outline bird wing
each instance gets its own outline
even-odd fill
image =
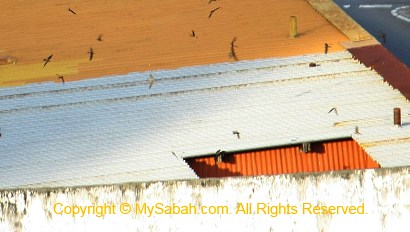
[[[237,38],[238,37],[234,37],[231,43],[232,46],[236,46],[233,44],[236,42]]]
[[[91,47],[89,52],[88,52],[90,55],[90,62],[92,60],[93,56],[94,53],[92,48]]]
[[[219,6],[218,8],[216,8],[212,10],[211,11],[208,18],[210,18],[214,12],[220,8]]]
[[[331,109],[327,112],[330,113],[333,111],[334,111],[337,116],[338,114],[337,109],[335,107]]]

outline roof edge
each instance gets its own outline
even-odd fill
[[[410,69],[381,44],[365,46],[348,48],[347,50],[352,54],[354,59],[358,60],[367,67],[368,67],[376,71],[386,81],[395,89],[399,90],[402,95],[408,100],[410,100]]]
[[[373,36],[371,35],[355,21],[349,16],[336,4],[331,0],[306,0],[314,9],[324,17],[331,23],[351,40],[354,41],[370,40],[375,40]]]

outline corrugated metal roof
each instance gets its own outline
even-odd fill
[[[347,52],[330,54],[310,55],[280,59],[255,60],[204,66],[188,67],[175,70],[162,70],[152,73],[156,81],[150,90],[147,81],[149,73],[145,72],[62,84],[47,83],[0,89],[0,118],[2,135],[0,139],[0,188],[19,186],[69,185],[80,185],[92,183],[158,180],[181,178],[196,178],[195,174],[180,157],[191,157],[209,155],[220,149],[230,152],[276,146],[299,144],[306,141],[321,141],[350,137],[358,125],[363,135],[353,135],[360,145],[371,140],[383,140],[392,123],[393,107],[401,107],[403,126],[390,136],[396,140],[408,138],[409,104],[399,92],[393,89],[375,72],[364,67]],[[389,150],[381,152],[368,148],[367,152],[382,166],[410,165],[410,157],[406,157],[407,143],[403,143],[395,156],[387,155],[394,151]],[[375,132],[367,133],[369,129],[384,125]],[[231,133],[234,129],[240,132],[240,139]],[[328,111],[333,107],[337,108],[337,114]],[[319,66],[309,67],[309,62],[315,62]]]
[[[323,53],[323,44],[327,43],[332,46],[329,52],[342,51],[346,50],[338,43],[350,40],[318,13],[304,0],[270,1],[255,1],[251,3],[246,1],[219,1],[208,5],[208,1],[188,0],[183,1],[165,0],[124,1],[118,2],[94,0],[57,3],[49,0],[35,1],[0,1],[0,9],[9,9],[0,14],[0,57],[13,55],[17,60],[16,65],[0,66],[0,86],[7,86],[34,82],[59,81],[55,74],[63,75],[67,81],[122,74],[131,72],[158,69],[171,69],[180,67],[233,61],[229,56],[231,42],[236,36],[236,54],[241,61],[261,58],[294,56],[306,54]],[[298,37],[294,39],[289,38],[290,16],[296,16],[298,20]],[[43,69],[43,59],[53,53],[51,61]],[[91,46],[95,52],[93,59],[90,63],[88,52]],[[209,12],[217,7],[222,7],[209,19]],[[196,32],[197,38],[190,36],[192,30]],[[68,8],[73,9],[77,14],[69,13]],[[101,33],[103,42],[96,40]]]
[[[317,172],[352,169],[378,168],[380,166],[371,159],[361,147],[355,141],[351,140],[343,140],[315,143],[311,144],[311,152],[300,152],[300,146],[293,146],[248,152],[244,152],[226,155],[223,162],[216,163],[214,156],[204,157],[198,157],[187,159],[189,164],[201,178],[235,176],[242,176],[265,175],[293,173],[308,172]]]
[[[348,49],[354,56],[358,60],[368,67],[370,67],[379,73],[393,88],[397,89],[408,99],[410,99],[410,69],[406,65],[401,62],[384,47],[381,45],[375,45],[371,46],[367,46]]]

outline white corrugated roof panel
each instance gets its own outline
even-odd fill
[[[353,135],[360,145],[384,140],[387,133],[391,139],[401,140],[391,147],[387,142],[362,147],[383,166],[395,166],[410,165],[410,158],[403,157],[410,144],[406,141],[409,122],[409,104],[399,92],[393,89],[375,72],[366,68],[355,60],[347,52],[311,55],[279,59],[270,59],[190,67],[173,70],[160,70],[151,72],[156,81],[150,90],[147,83],[148,72],[71,82],[38,84],[0,89],[0,119],[2,136],[0,140],[0,189],[21,186],[62,186],[194,178],[198,178],[181,157],[190,157],[212,154],[217,150],[236,151],[294,144],[310,141],[328,140],[351,137],[356,125],[363,131],[361,135]],[[393,107],[402,107],[403,127],[395,131],[391,131]],[[239,140],[231,133],[236,129],[242,134]],[[338,114],[328,112],[333,106],[337,108]],[[309,62],[316,62],[318,67],[309,67]]]

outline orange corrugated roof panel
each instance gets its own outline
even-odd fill
[[[147,70],[166,69],[188,66],[234,61],[228,57],[232,39],[237,36],[236,51],[239,60],[245,60],[272,57],[282,57],[313,53],[320,53],[324,52],[323,43],[331,44],[330,52],[344,50],[340,42],[350,40],[316,11],[304,0],[295,0],[281,1],[277,0],[237,1],[230,0],[213,2],[192,0],[184,1],[165,0],[127,1],[101,1],[95,0],[83,1],[57,2],[49,0],[0,1],[0,9],[7,9],[0,14],[0,56],[11,56],[17,59],[16,65],[0,66],[0,86],[29,82],[50,81],[59,81],[56,74],[63,75],[67,81]],[[290,16],[297,16],[298,38],[289,39]],[[53,54],[52,61],[43,68],[43,59]],[[91,63],[87,53],[91,47],[95,53]],[[221,7],[209,18],[209,12],[217,7]],[[198,38],[190,37],[191,30],[195,30]],[[103,42],[96,40],[101,33]],[[76,14],[69,13],[68,8],[74,10]]]
[[[231,154],[226,156],[224,162],[216,163],[213,156],[194,158],[187,158],[187,162],[200,178],[215,177],[240,176],[267,175],[291,173],[310,172],[320,172],[336,170],[353,169],[380,168],[380,167],[354,140],[348,140],[332,141],[312,144],[312,152],[305,153],[301,152],[299,146],[293,146],[256,151]]]

